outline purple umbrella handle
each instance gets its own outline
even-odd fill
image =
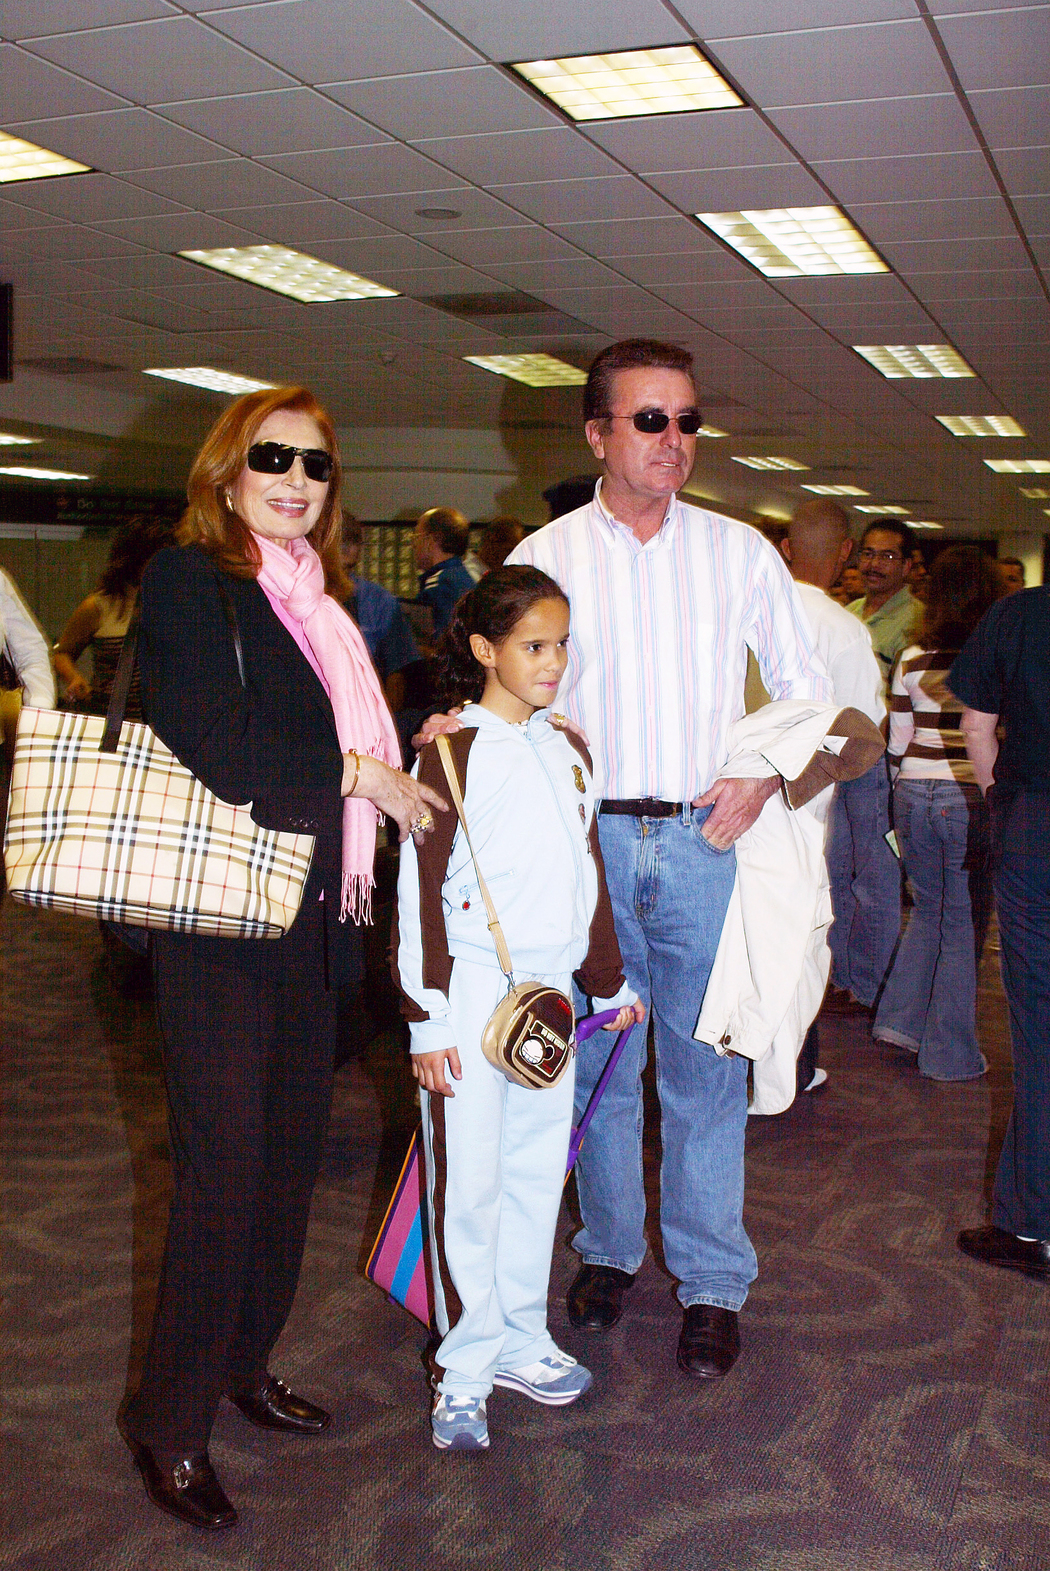
[[[595,1086],[579,1124],[572,1129],[567,1159],[566,1176],[572,1171],[578,1156],[584,1137],[602,1096],[615,1070],[624,1048],[634,1026],[634,1022],[619,1033],[598,1082]],[[585,1040],[610,1021],[614,1019],[619,1011],[608,1010],[586,1018],[578,1023],[576,1029],[577,1041]]]

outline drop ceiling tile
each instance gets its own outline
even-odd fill
[[[6,128],[13,136],[19,136],[107,173],[119,173],[130,169],[202,162],[227,156],[225,148],[170,124],[148,111],[138,108],[21,124],[8,123]]]
[[[658,218],[630,219],[580,222],[569,220],[558,224],[558,231],[587,254],[605,258],[632,256],[644,257],[694,252],[698,249],[718,250],[712,239],[688,219],[675,215]]]
[[[311,89],[294,88],[160,105],[159,112],[166,118],[212,139],[248,157],[376,144],[389,140],[384,134]]]
[[[1050,6],[1044,4],[975,15],[941,16],[937,25],[963,87],[968,91],[1047,85],[1050,50]]]
[[[414,239],[396,233],[381,236],[322,243],[312,246],[312,254],[367,277],[378,277],[377,270],[404,269],[424,269],[448,265],[448,258]]]
[[[932,199],[975,198],[995,198],[998,194],[998,187],[982,153],[976,151],[895,158],[872,157],[821,163],[814,166],[843,206],[871,203],[925,202]]]
[[[997,166],[1012,197],[1042,196],[1050,193],[1050,145],[1042,147],[1017,150],[1001,150],[995,154]],[[1050,139],[1050,122],[1043,133]]]
[[[567,288],[603,288],[621,286],[625,280],[599,261],[584,257],[569,260],[557,261],[525,262],[492,265],[486,270],[501,282],[530,295],[538,291]]]
[[[5,37],[15,40],[46,36],[98,26],[151,19],[174,14],[174,7],[165,0],[64,0],[64,4],[52,0],[0,0],[0,27]]]
[[[382,196],[369,199],[356,199],[353,205],[355,210],[404,233],[421,235],[463,228],[477,228],[522,225],[521,216],[488,194],[465,186],[457,185],[455,189],[422,194]],[[427,210],[441,209],[460,215],[453,218],[420,216],[419,209]]]
[[[850,334],[849,343],[906,343],[939,342],[942,336],[933,318],[916,303],[908,307],[901,306],[891,311],[872,305],[865,307],[857,305],[837,309],[831,306],[809,307],[809,315],[837,337],[844,338]]]
[[[143,218],[178,211],[178,205],[167,199],[106,174],[92,173],[57,179],[8,184],[8,191],[22,191],[19,200],[40,210],[71,221],[87,224],[108,220]]]
[[[165,169],[142,169],[128,176],[134,184],[201,211],[214,211],[233,207],[266,206],[309,200],[313,193],[298,183],[268,168],[244,158]]]
[[[872,275],[822,276],[779,279],[776,286],[799,304],[806,306],[824,304],[839,307],[854,303],[889,308],[909,301],[911,296],[901,281],[891,273]]]
[[[977,147],[973,131],[954,93],[772,110],[771,117],[797,152],[806,160],[887,158],[907,155],[969,151]]]
[[[727,109],[703,113],[692,113],[593,123],[586,128],[588,137],[638,173],[727,168],[795,162],[792,154],[752,109]]]
[[[991,149],[1038,147],[1047,145],[1050,122],[1050,85],[1029,88],[1003,89],[974,92],[968,98]]]
[[[1030,237],[1050,235],[1050,198],[1043,196],[1025,196],[1016,198],[1014,204],[1026,234]]]
[[[698,249],[692,253],[677,254],[661,257],[609,258],[610,265],[638,283],[647,287],[711,284],[735,284],[765,292],[763,299],[771,293],[768,286],[751,267],[727,249],[719,247],[711,250]]]
[[[18,243],[21,250],[28,256],[74,261],[98,258],[136,258],[142,254],[140,247],[115,236],[74,224],[62,224],[57,227],[20,233]]]
[[[648,177],[652,185],[684,211],[691,213],[822,205],[828,202],[827,193],[799,164],[752,168],[711,170],[692,173],[655,174]]]
[[[591,178],[618,174],[617,165],[576,130],[566,126],[478,136],[435,139],[421,144],[421,150],[466,179],[485,187],[528,181],[541,172],[547,180]]]
[[[765,37],[720,41],[715,52],[749,96],[765,108],[944,93],[951,85],[922,21],[911,20],[770,35]]]
[[[167,255],[147,254],[124,258],[101,258],[84,261],[84,271],[97,280],[105,280],[128,288],[149,290],[174,289],[180,286],[193,286],[200,275],[200,269],[188,261]],[[95,288],[103,286],[96,282]]]
[[[1002,198],[996,197],[975,200],[913,201],[850,205],[850,217],[864,234],[882,249],[892,242],[918,243],[975,239],[1016,238],[1016,229]]]
[[[404,140],[413,141],[429,138],[516,131],[562,125],[561,118],[518,82],[492,66],[480,65],[471,68],[397,76],[344,84],[328,83],[325,93],[378,126]]]
[[[32,43],[32,52],[76,72],[102,87],[121,92],[144,104],[200,97],[214,97],[220,92],[248,92],[285,85],[289,78],[192,18],[184,16],[68,34]]]
[[[341,240],[387,234],[387,227],[333,200],[317,200],[265,207],[218,209],[215,215],[227,222],[250,231],[265,240],[288,245],[299,250],[319,242]]]
[[[564,239],[537,225],[525,225],[521,227],[456,231],[448,230],[428,234],[428,241],[434,248],[467,264],[483,267],[496,263],[555,260],[581,256],[581,252]]]
[[[577,0],[517,0],[514,5],[484,5],[475,0],[430,0],[429,8],[495,61],[518,61],[659,46],[691,41],[684,29],[675,21],[659,0],[605,0],[600,8],[581,6]]]
[[[0,233],[11,233],[59,227],[59,220],[36,209],[30,209],[19,203],[8,200],[0,200]]]
[[[515,184],[495,187],[492,194],[506,201],[510,206],[540,222],[561,225],[592,219],[665,217],[673,215],[670,207],[633,177],[621,176],[602,179],[570,179],[545,183]]]
[[[913,242],[886,241],[881,244],[881,248],[890,264],[905,277],[928,272],[941,273],[953,269],[961,273],[984,269],[995,270],[1014,268],[1026,271],[1031,267],[1020,239],[1005,237],[982,237]]]
[[[408,0],[355,0],[351,16],[344,0],[266,0],[262,3],[211,13],[210,23],[266,59],[276,62],[308,84],[341,83],[351,80],[403,74],[407,60],[420,72],[473,64],[478,55]]]
[[[1046,298],[1034,270],[1005,271],[986,270],[967,272],[924,273],[913,278],[912,286],[920,299],[929,302],[936,312],[940,301],[989,301]]]
[[[170,253],[191,249],[243,246],[260,243],[260,236],[210,215],[188,212],[148,218],[100,222],[98,227],[149,248]]]
[[[446,190],[463,184],[456,177],[416,151],[394,142],[383,145],[268,156],[262,162],[308,187],[342,200],[365,199],[379,195]]]
[[[127,100],[105,91],[71,72],[58,68],[11,44],[0,44],[0,112],[4,124],[70,115],[87,114],[112,108],[126,107]]]
[[[913,18],[915,13],[911,0],[809,0],[801,12],[796,0],[763,0],[759,6],[752,0],[679,0],[678,9],[703,39],[713,39],[795,31],[803,20],[808,28],[816,28]]]
[[[492,279],[466,266],[442,259],[446,265],[427,269],[376,268],[379,281],[411,297],[424,299],[453,294],[466,294],[491,293],[499,287]]]

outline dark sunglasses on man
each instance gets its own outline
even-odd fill
[[[670,416],[658,409],[645,409],[630,415],[608,415],[603,418],[612,419],[630,419],[636,430],[644,434],[659,434],[665,431],[673,419],[680,434],[691,436],[697,434],[702,424],[702,415],[697,411],[686,411],[676,416]]]
[[[252,445],[247,456],[247,467],[254,472],[277,475],[289,472],[297,456],[301,458],[306,478],[316,482],[327,482],[330,478],[334,467],[331,455],[323,450],[296,447],[274,441],[262,441]]]

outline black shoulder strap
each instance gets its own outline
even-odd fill
[[[106,753],[116,753],[135,662],[141,613],[141,599],[137,594],[134,607],[122,645],[106,715],[106,721],[99,751]],[[246,681],[242,645],[235,608],[221,570],[216,570],[216,582],[233,641],[241,687],[246,687]]]

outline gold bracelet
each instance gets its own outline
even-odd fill
[[[353,796],[359,778],[361,761],[361,755],[354,750],[350,750],[355,760],[356,765],[353,780],[349,789],[345,794],[347,796]]]

